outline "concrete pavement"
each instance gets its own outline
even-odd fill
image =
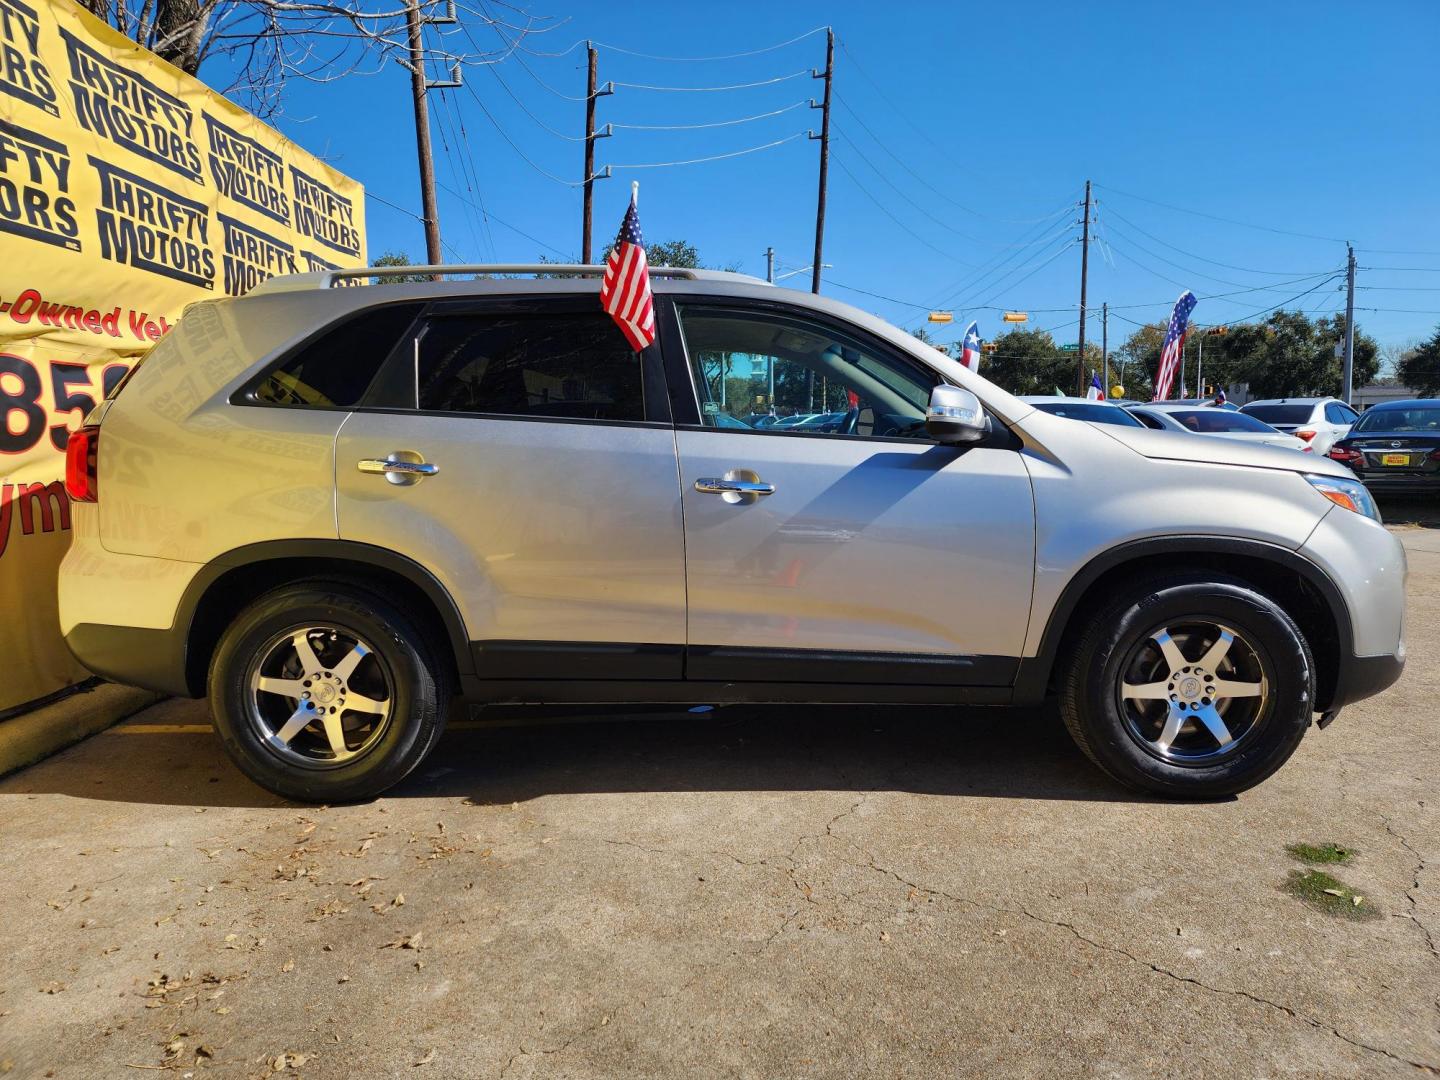
[[[220,754],[201,702],[166,702],[0,784],[6,858],[0,876],[0,1068],[15,1076],[114,1077],[161,1070],[178,1075],[360,1077],[1290,1076],[1420,1076],[1440,1073],[1440,910],[1433,867],[1440,856],[1436,695],[1440,693],[1440,530],[1400,528],[1411,553],[1410,663],[1399,686],[1308,736],[1292,762],[1264,786],[1229,802],[1173,805],[1115,789],[1074,750],[1050,712],[802,708],[666,714],[638,722],[557,723],[453,730],[422,774],[370,806],[315,808],[286,804],[249,785]],[[1351,865],[1324,868],[1363,898],[1359,919],[1335,918],[1284,892],[1294,842],[1333,842],[1357,853]]]

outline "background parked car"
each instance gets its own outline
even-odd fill
[[[1209,407],[1199,407],[1174,403],[1156,403],[1151,405],[1130,407],[1128,411],[1146,426],[1156,429],[1186,431],[1196,434],[1211,435],[1309,452],[1311,448],[1306,442],[1292,435],[1288,435],[1244,413]]]
[[[1123,408],[1110,403],[1080,398],[1049,396],[1026,396],[1019,399],[1034,405],[1037,409],[1054,415],[1096,423],[1133,427],[1144,426]]]
[[[1250,401],[1240,411],[1310,444],[1314,453],[1326,454],[1338,439],[1344,438],[1359,415],[1354,409],[1337,399],[1329,397],[1312,398],[1288,398]]]
[[[1349,466],[1372,492],[1390,494],[1440,494],[1440,399],[1414,399],[1389,402],[1374,406],[1360,417],[1347,434],[1330,449],[1328,457]]]

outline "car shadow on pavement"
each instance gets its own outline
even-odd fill
[[[1405,499],[1390,497],[1380,497],[1376,500],[1386,525],[1406,526],[1435,529],[1440,527],[1440,500],[1433,497],[1421,499]]]
[[[427,761],[385,798],[463,797],[478,803],[521,803],[547,795],[691,791],[897,791],[996,798],[1131,802],[1150,801],[1108,780],[1074,747],[1053,709],[790,706],[727,706],[704,712],[610,707],[490,707],[448,732]],[[232,765],[211,733],[199,730],[146,732],[142,716],[131,733],[121,727],[0,783],[0,794],[57,793],[84,799],[167,805],[271,807],[293,805],[254,786]]]

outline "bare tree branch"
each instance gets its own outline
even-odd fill
[[[406,23],[408,10],[402,0],[141,0],[137,11],[134,0],[79,0],[85,7],[126,35],[187,73],[198,75],[203,64],[214,85],[263,118],[281,113],[286,85],[291,78],[320,84],[379,71],[392,59],[410,60]],[[501,62],[525,36],[554,29],[565,21],[533,16],[508,2],[499,4],[525,25],[521,27],[467,7],[458,25],[439,24],[429,27],[421,63],[480,65]],[[422,18],[435,18],[457,10],[451,0],[417,0]],[[495,28],[502,44],[488,51],[477,46],[470,26]],[[454,50],[444,47],[462,31],[469,47]],[[500,24],[517,34],[513,41],[495,24]]]

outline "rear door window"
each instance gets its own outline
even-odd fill
[[[418,337],[415,352],[415,391],[420,412],[450,412],[601,421],[642,421],[645,416],[641,354],[632,350],[612,320],[604,312],[578,313],[509,312],[492,314],[442,315],[428,319]]]

